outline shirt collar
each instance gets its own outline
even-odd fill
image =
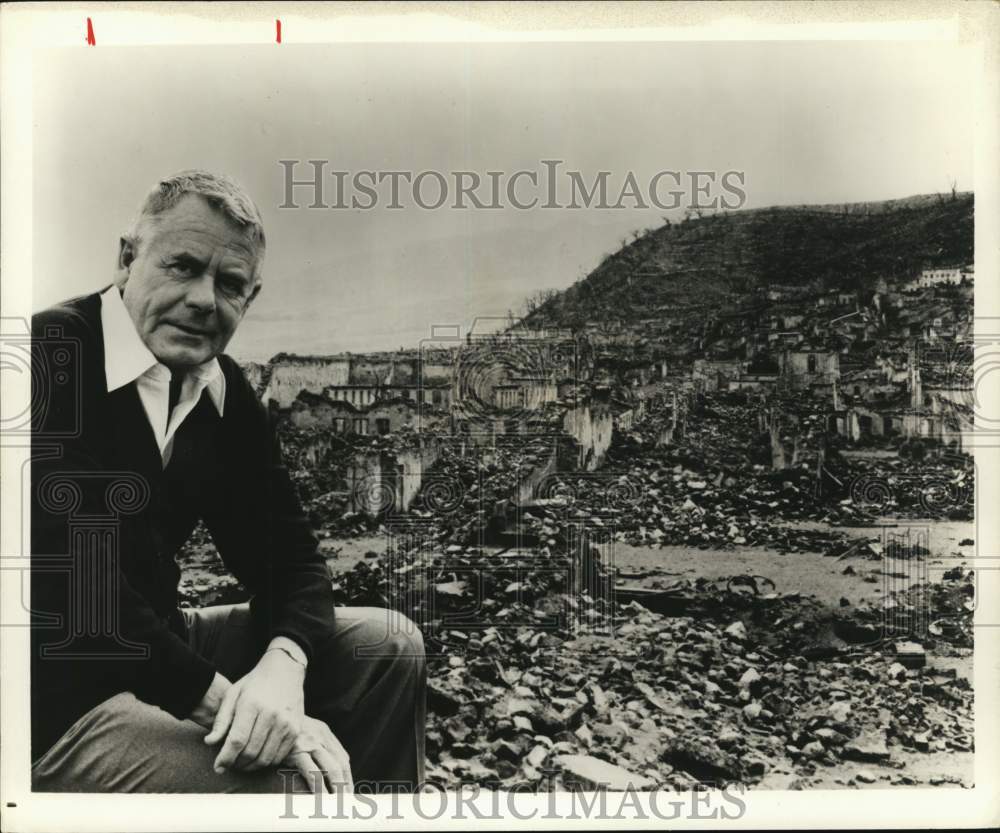
[[[140,337],[117,287],[113,285],[101,294],[101,317],[104,347],[107,389],[109,393],[134,381],[148,373],[162,377],[165,370],[169,380],[169,370],[159,362]],[[226,390],[225,377],[216,357],[207,362],[189,369],[187,374],[203,384],[218,412],[222,417]]]

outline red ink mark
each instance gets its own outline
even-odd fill
[[[280,19],[276,19],[276,41],[279,45],[281,42],[281,33],[282,25]]]
[[[92,46],[96,45],[96,41],[95,37],[92,23],[91,18],[87,17],[87,41],[88,45]]]

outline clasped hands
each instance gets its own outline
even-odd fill
[[[210,730],[203,740],[208,745],[222,744],[213,766],[217,773],[228,770],[251,771],[282,765],[295,768],[310,786],[331,792],[338,787],[354,788],[348,754],[326,723],[305,715],[303,686],[306,668],[283,650],[272,649],[265,652],[254,668],[233,684],[217,673],[201,702],[191,714],[191,719]]]

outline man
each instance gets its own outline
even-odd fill
[[[267,413],[235,362],[222,352],[260,289],[265,240],[259,210],[241,188],[226,177],[189,170],[161,181],[146,198],[129,233],[121,238],[114,285],[37,314],[33,319],[32,610],[32,775],[36,791],[283,792],[291,769],[315,789],[367,781],[407,788],[423,780],[424,675],[422,640],[412,621],[379,609],[334,608],[329,576],[281,458]],[[204,521],[225,564],[254,597],[249,604],[191,610],[177,609],[178,568],[173,558],[199,520]],[[52,343],[73,348],[50,363]],[[76,351],[68,370],[46,373]]]

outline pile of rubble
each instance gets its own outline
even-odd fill
[[[897,456],[850,460],[849,493],[841,502],[829,507],[826,517],[828,522],[845,524],[866,521],[883,516],[902,518],[932,518],[967,521],[973,518],[975,489],[974,484],[974,464],[971,458],[953,454],[925,457],[919,461]]]
[[[620,464],[603,470],[601,479],[567,474],[559,477],[563,485],[551,487],[554,494],[563,493],[573,519],[588,517],[614,528],[616,539],[633,544],[672,544],[696,547],[765,546],[780,552],[803,551],[825,551],[845,540],[843,533],[828,529],[806,530],[788,527],[788,519],[814,519],[817,514],[809,489],[810,475],[801,471],[785,471],[775,478],[762,470],[738,473],[709,469],[687,460],[698,469],[687,468],[669,449],[633,459],[627,466]],[[552,523],[567,512],[563,506],[545,512],[545,520]]]
[[[696,784],[804,785],[832,777],[841,783],[917,783],[904,769],[906,757],[919,752],[972,751],[972,690],[953,668],[937,668],[926,659],[929,649],[967,644],[949,632],[916,645],[907,633],[887,633],[876,608],[830,609],[810,598],[776,592],[748,577],[676,582],[668,589],[680,614],[660,615],[634,602],[623,606],[594,596],[605,578],[596,568],[597,584],[574,590],[573,570],[559,552],[484,553],[455,546],[435,555],[419,547],[386,565],[384,558],[363,562],[337,580],[342,601],[353,604],[383,604],[404,610],[421,624],[430,653],[428,775],[446,788],[468,781],[495,788],[555,789],[597,783],[618,787],[687,789]],[[945,607],[935,611],[955,613],[955,599],[968,600],[964,576]]]
[[[535,528],[584,521],[606,526],[618,540],[635,545],[684,545],[698,548],[765,547],[781,552],[816,551],[832,553],[842,551],[847,537],[835,527],[868,523],[878,516],[969,518],[972,509],[973,479],[972,462],[958,456],[942,456],[919,462],[896,457],[844,460],[831,448],[825,456],[821,477],[817,458],[822,421],[814,403],[783,403],[801,431],[803,453],[794,466],[778,471],[771,470],[769,437],[759,427],[760,405],[729,395],[702,397],[688,417],[687,428],[668,446],[657,446],[658,418],[655,414],[616,441],[602,470],[585,473],[568,472],[546,479],[544,498],[556,499],[551,507],[537,511],[530,508],[524,520]],[[527,435],[499,436],[491,446],[477,446],[460,437],[436,438],[443,446],[441,458],[427,474],[434,485],[431,495],[419,494],[410,513],[436,525],[436,539],[443,544],[466,544],[478,538],[497,502],[516,502],[518,480],[552,455],[552,436]],[[404,433],[382,437],[325,437],[285,426],[282,438],[297,484],[314,523],[326,535],[345,537],[377,531],[380,520],[348,512],[347,470],[354,453],[393,450],[414,439]],[[810,521],[818,528],[790,527],[788,521]],[[439,500],[442,488],[451,495],[448,501]]]
[[[881,627],[883,631],[891,628],[892,623],[915,624],[926,629],[927,634],[924,643],[939,648],[951,647],[970,650],[973,646],[973,615],[975,608],[975,571],[954,567],[944,573],[942,583],[920,582],[899,591],[889,593],[876,604],[862,606],[857,610],[858,621],[867,622],[871,628]]]

